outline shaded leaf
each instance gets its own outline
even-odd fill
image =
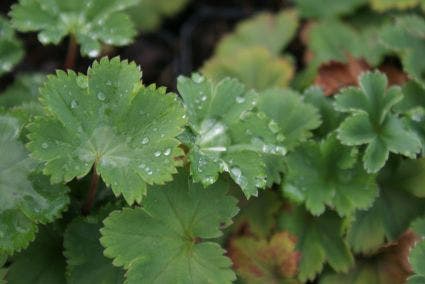
[[[303,144],[285,158],[287,167],[285,179],[282,188],[285,195],[297,202],[304,202],[307,209],[314,215],[319,215],[323,214],[327,205],[333,208],[342,216],[349,216],[357,209],[361,209],[368,208],[373,202],[377,194],[377,187],[375,181],[375,177],[366,173],[357,161],[357,152],[352,148],[340,144],[334,134],[330,134],[327,138],[319,143],[315,142],[308,142]]]
[[[8,283],[13,284],[25,284],[29,283],[40,284],[51,284],[66,283],[65,278],[65,259],[62,254],[62,235],[58,228],[54,226],[49,226],[45,227],[41,227],[36,239],[26,250],[15,256],[7,274]]]
[[[104,226],[101,230],[101,243],[106,248],[104,254],[109,257],[114,258],[114,265],[124,267],[127,271],[125,283],[231,283],[236,277],[230,268],[231,262],[227,257],[223,256],[224,250],[210,239],[219,237],[222,233],[219,229],[225,227],[231,223],[231,218],[237,213],[236,200],[226,195],[227,184],[219,182],[206,189],[199,185],[188,181],[189,176],[185,173],[181,173],[175,177],[174,181],[161,188],[155,188],[150,191],[145,200],[143,208],[125,208],[121,211],[114,211],[104,221]]]
[[[300,281],[305,282],[308,280],[313,280],[317,274],[321,272],[326,261],[335,271],[346,272],[350,269],[354,262],[353,257],[347,245],[342,236],[345,228],[343,222],[335,213],[328,211],[323,214],[319,217],[314,217],[301,207],[296,207],[280,215],[279,229],[290,233],[296,236],[297,240],[296,250],[300,252],[301,256],[300,263],[298,269],[298,277]]]
[[[322,18],[332,17],[345,15],[353,12],[359,7],[367,2],[367,0],[340,0],[336,1],[332,0],[324,0],[320,1],[312,0],[295,0],[296,5],[300,12],[303,17],[307,17]]]
[[[39,90],[45,80],[45,75],[37,73],[31,74],[24,74],[18,75],[14,82],[1,94],[0,99],[0,105],[6,108],[10,108],[18,106],[24,103],[36,102],[38,98]]]

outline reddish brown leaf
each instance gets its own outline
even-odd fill
[[[290,279],[296,276],[298,264],[300,256],[295,250],[296,241],[295,237],[286,232],[281,232],[273,235],[270,241],[263,239],[259,240],[252,237],[246,236],[238,237],[231,240],[229,247],[229,255],[234,264],[234,267],[239,276],[244,279],[247,283],[280,283],[285,279]]]
[[[327,63],[321,65],[318,70],[318,73],[315,79],[315,84],[319,86],[323,89],[326,96],[329,96],[337,93],[341,88],[357,84],[359,75],[364,72],[370,69],[369,65],[364,60],[360,59],[356,59],[348,55],[348,63],[332,62]]]

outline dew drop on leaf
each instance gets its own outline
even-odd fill
[[[240,96],[237,96],[236,98],[236,102],[241,104],[242,103],[246,102],[245,101],[245,98]]]
[[[101,92],[100,91],[97,95],[97,97],[100,101],[104,101],[106,98],[105,94]]]
[[[45,142],[44,143],[43,142],[41,146],[43,149],[47,149],[48,148],[48,144]]]
[[[145,145],[149,143],[149,138],[148,137],[144,137],[141,142],[144,146]]]
[[[99,51],[97,50],[90,50],[88,53],[89,57],[93,57],[91,58],[96,57],[99,55]]]
[[[164,153],[164,156],[169,156],[171,152],[171,150],[172,149],[168,148],[164,151],[163,155]]]
[[[71,109],[74,109],[78,107],[78,102],[76,100],[72,100],[71,103],[70,107],[71,105]]]
[[[156,151],[155,153],[154,151],[154,156],[157,157],[158,157],[162,154],[161,153],[160,151]]]

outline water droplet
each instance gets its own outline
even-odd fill
[[[141,170],[142,169],[146,168],[146,165],[143,163],[142,163],[138,166]]]
[[[215,180],[214,177],[210,176],[208,177],[207,177],[203,179],[203,184],[207,186],[213,184]]]
[[[48,144],[45,142],[41,144],[41,146],[43,149],[47,149],[48,148]]]
[[[43,44],[47,44],[49,42],[49,38],[44,34],[42,33],[41,32],[38,36],[39,41]]]
[[[269,129],[274,133],[280,132],[279,131],[280,129],[278,124],[275,121],[271,120],[268,125]]]
[[[88,87],[88,80],[86,76],[81,75],[79,76],[78,76],[76,80],[77,84],[80,88],[84,88],[83,89]]]
[[[93,58],[98,56],[99,55],[99,51],[97,50],[90,50],[88,53],[89,57],[92,57]]]
[[[148,175],[152,175],[153,173],[153,171],[148,167],[147,166],[145,170]]]
[[[163,152],[164,156],[169,156],[171,153],[171,149],[170,148],[166,148],[168,149],[164,150],[164,154]]]
[[[101,92],[100,91],[97,95],[97,97],[100,101],[104,101],[106,98],[105,94]]]
[[[206,97],[205,95],[201,97],[201,101],[206,101],[207,99],[207,95]]]
[[[280,142],[284,141],[284,137],[285,138],[283,134],[278,134],[276,137],[277,141]]]
[[[259,112],[258,114],[257,112],[257,117],[261,119],[265,119],[266,117],[266,116],[264,112]]]
[[[161,154],[161,152],[160,151],[156,151],[154,154],[155,157],[159,157]]]
[[[112,83],[109,79],[106,83],[107,86],[112,86]]]
[[[231,169],[231,173],[235,176],[240,176],[241,174],[241,170],[239,168],[235,167]]]
[[[148,137],[144,137],[141,142],[144,146],[145,145],[148,144],[150,140],[149,139]]]
[[[76,100],[72,100],[71,103],[70,107],[71,105],[71,109],[74,109],[78,107],[78,102]]]
[[[239,103],[244,103],[245,102],[245,98],[240,96],[237,96],[236,98],[236,102]]]
[[[204,81],[204,77],[199,74],[196,74],[196,73],[192,75],[192,79],[195,83],[199,83],[198,84],[203,82]]]

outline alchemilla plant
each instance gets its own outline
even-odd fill
[[[425,42],[424,2],[418,1],[384,1],[378,0],[340,1],[328,0],[321,4],[308,0],[288,1],[278,13],[264,12],[241,20],[232,31],[219,40],[212,57],[183,75],[172,75],[173,84],[155,84],[145,61],[116,46],[132,45],[133,41],[148,41],[159,27],[161,19],[189,6],[180,17],[200,8],[200,15],[214,15],[212,11],[189,1],[98,1],[21,0],[11,5],[9,14],[0,17],[0,86],[4,87],[0,98],[0,283],[35,283],[50,284],[73,283],[217,283],[351,283],[356,284],[425,283],[425,99],[423,49]],[[35,62],[30,51],[24,54],[30,43],[45,53],[43,45],[54,44],[59,51],[63,37],[70,37],[64,66],[55,72],[28,68]],[[182,25],[182,52],[186,52],[187,34],[196,17]],[[88,63],[79,64],[78,45],[81,55],[96,58]],[[37,38],[29,36],[21,32],[37,32]],[[151,32],[137,37],[138,30]],[[163,41],[170,36],[160,32]]]

